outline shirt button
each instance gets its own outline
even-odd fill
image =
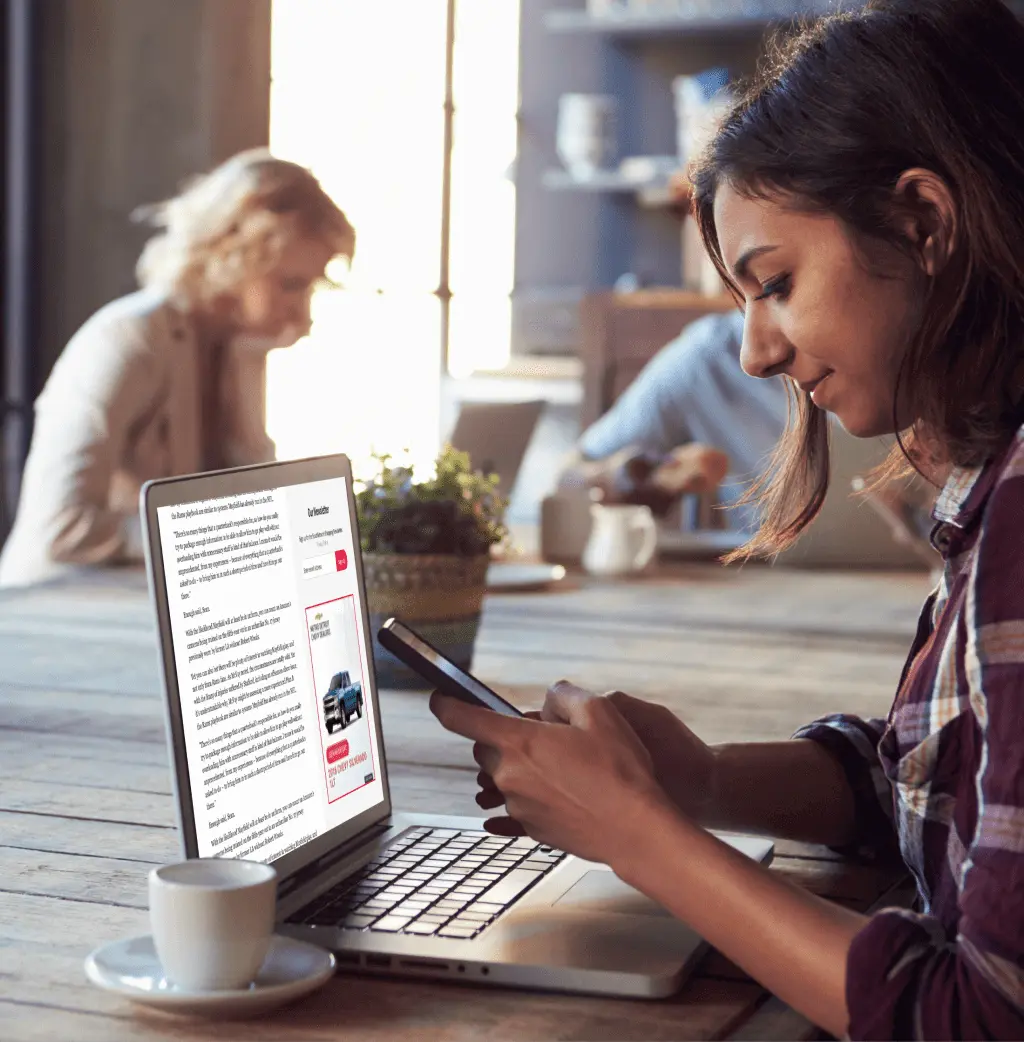
[[[952,539],[952,534],[947,525],[942,524],[933,531],[931,541],[934,548],[941,553],[945,554],[949,549]]]

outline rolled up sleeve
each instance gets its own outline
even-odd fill
[[[887,723],[880,719],[862,719],[853,715],[834,714],[819,719],[799,729],[792,738],[816,741],[836,759],[843,770],[854,798],[856,833],[850,845],[835,848],[840,854],[865,860],[891,860],[900,857],[893,816],[892,789],[883,771],[878,753],[878,746]]]

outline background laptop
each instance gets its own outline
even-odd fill
[[[893,537],[893,523],[884,519],[873,505],[853,490],[854,480],[866,477],[887,458],[889,444],[880,439],[858,439],[849,434],[838,421],[833,420],[831,430],[830,483],[821,511],[792,547],[780,554],[774,563],[779,567],[883,569],[925,571],[941,566],[941,559],[926,538],[906,530],[902,542]],[[745,533],[730,529],[687,531],[672,530],[662,526],[659,530],[659,548],[668,555],[715,557],[736,548],[746,541]]]
[[[148,571],[157,617],[176,799],[186,856],[230,856],[270,862],[279,870],[278,930],[334,949],[341,963],[363,971],[643,997],[662,996],[676,989],[703,946],[693,932],[601,867],[525,839],[492,838],[475,818],[398,814],[392,809],[357,534],[350,465],[342,455],[152,482],[142,492]],[[770,860],[772,843],[750,837],[722,837],[752,858]],[[325,704],[351,693],[352,712]],[[341,696],[333,679],[348,673]]]
[[[859,477],[866,477],[888,457],[889,441],[856,438],[847,432],[837,420],[831,420],[831,475],[830,486],[820,513],[792,547],[778,557],[777,564],[800,567],[873,568],[917,570],[925,571],[941,565],[941,558],[924,538],[911,542],[899,542],[894,538],[892,528],[863,497],[853,493],[853,481]]]
[[[511,497],[513,488],[532,436],[546,403],[542,400],[523,402],[497,403],[463,402],[449,440],[453,447],[468,454],[474,470],[498,474],[500,494],[507,499]]]

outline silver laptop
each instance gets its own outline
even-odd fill
[[[659,997],[674,991],[703,948],[700,938],[606,869],[530,840],[490,836],[476,818],[398,813],[392,805],[375,679],[349,460],[339,455],[152,482],[141,492],[148,570],[157,618],[177,807],[186,856],[243,858],[273,863],[279,873],[277,930],[334,949],[342,965],[359,971],[639,997]],[[755,860],[770,861],[772,843],[749,837],[722,837]]]
[[[897,519],[887,520],[880,515],[878,507],[853,491],[861,479],[868,477],[888,456],[889,444],[881,439],[860,439],[849,434],[838,421],[831,420],[830,483],[821,511],[792,547],[780,554],[774,563],[780,567],[838,569],[882,569],[919,571],[939,567],[941,559],[925,537],[904,528],[901,540],[893,537]],[[684,531],[662,527],[659,531],[659,549],[668,555],[714,558],[735,549],[746,541],[747,533],[734,529]]]
[[[499,492],[505,499],[510,497],[524,458],[538,421],[546,403],[542,399],[522,402],[466,402],[462,404],[449,440],[453,447],[468,454],[473,468],[488,474],[495,473],[499,478]]]
[[[792,547],[777,558],[777,565],[800,567],[924,570],[941,566],[941,559],[924,537],[901,542],[894,538],[892,526],[881,517],[868,501],[854,492],[854,480],[866,477],[885,460],[889,452],[889,440],[856,438],[847,432],[837,420],[831,419],[830,485],[820,513]]]

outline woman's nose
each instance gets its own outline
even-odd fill
[[[777,332],[773,334],[770,330],[756,328],[748,315],[744,328],[740,357],[741,367],[747,375],[762,379],[770,378],[784,372],[792,357],[792,348]]]

